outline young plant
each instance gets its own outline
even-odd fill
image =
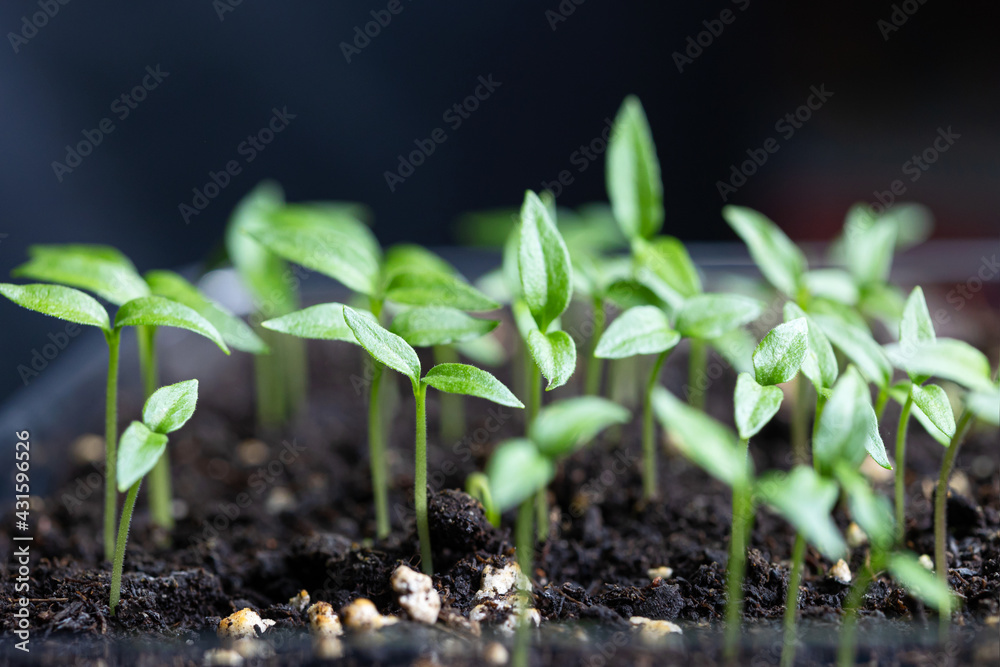
[[[434,387],[440,391],[483,398],[505,406],[523,408],[523,404],[500,382],[489,373],[470,365],[460,364],[440,364],[433,367],[422,378],[420,361],[415,350],[401,337],[381,327],[371,313],[356,310],[342,304],[333,303],[315,306],[263,324],[267,328],[302,337],[346,341],[358,344],[366,350],[373,360],[401,374],[410,380],[415,404],[415,464],[414,503],[423,572],[432,575],[433,569],[427,510],[427,462],[426,403],[427,387]]]
[[[105,556],[109,561],[113,555],[117,497],[116,492],[117,390],[120,342],[122,329],[129,326],[144,327],[170,326],[190,330],[212,340],[228,355],[229,350],[219,333],[208,321],[188,307],[162,297],[154,296],[142,296],[128,301],[119,308],[112,324],[104,307],[94,298],[79,290],[59,285],[36,284],[20,285],[0,283],[0,293],[22,307],[67,321],[96,327],[103,332],[109,350],[106,391],[105,434],[105,460],[106,470],[104,526],[104,544]]]
[[[114,556],[109,606],[113,617],[120,600],[123,565],[129,529],[137,495],[143,478],[154,469],[158,461],[165,455],[168,441],[168,434],[181,428],[191,417],[195,411],[198,395],[198,380],[189,380],[162,388],[152,393],[145,403],[143,410],[142,421],[133,421],[122,434],[117,453],[118,492],[127,493],[119,526]]]

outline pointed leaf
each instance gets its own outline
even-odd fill
[[[629,96],[624,101],[615,119],[606,157],[606,187],[615,217],[627,238],[651,238],[661,229],[664,217],[660,169],[652,136],[642,105],[635,96]]]
[[[808,349],[808,325],[805,318],[797,318],[779,325],[770,331],[762,340],[753,354],[753,361],[756,381],[762,385],[773,385],[787,382],[795,376],[802,364]]]
[[[438,273],[448,275],[458,275],[457,270],[449,263],[440,256],[421,246],[414,244],[396,244],[386,251],[382,268],[383,276],[391,277],[397,273],[404,271],[423,273]]]
[[[860,204],[852,207],[845,225],[848,248],[846,256],[848,268],[859,286],[872,284],[885,283],[888,279],[891,268],[896,238],[896,225],[886,220],[877,219],[873,211],[866,205]]]
[[[930,385],[922,386],[915,383],[912,388],[913,396],[913,402],[930,421],[936,427],[949,437],[954,437],[956,426],[954,415],[949,399],[944,389],[937,385]]]
[[[757,434],[773,417],[780,407],[783,396],[782,390],[774,386],[760,386],[749,373],[740,373],[737,380],[734,396],[735,421],[740,438],[747,440]]]
[[[434,365],[420,381],[442,392],[483,398],[504,406],[519,408],[525,407],[510,391],[507,387],[488,372],[470,365],[454,363]]]
[[[392,277],[386,287],[385,294],[386,298],[401,304],[416,306],[444,306],[466,311],[487,311],[499,308],[500,304],[491,299],[456,275],[433,272],[403,270]]]
[[[805,285],[810,295],[814,296],[825,297],[850,306],[857,304],[859,297],[859,291],[850,274],[840,269],[818,269],[805,272],[803,277]]]
[[[339,303],[326,303],[317,305],[260,323],[263,328],[303,338],[344,341],[358,345],[358,340],[344,318],[344,305]],[[375,321],[374,315],[367,311],[359,310],[360,315]]]
[[[871,404],[869,390],[862,377],[853,367],[849,367],[836,384],[821,413],[813,444],[813,452],[819,471],[826,473],[831,472],[838,462],[845,462],[855,467],[862,463],[866,450],[881,467],[891,469],[878,428],[877,420]]]
[[[533,330],[527,340],[528,347],[533,359],[540,369],[543,376],[548,380],[547,391],[554,389],[565,384],[576,369],[576,347],[571,337],[565,331],[554,331],[544,334],[539,330]]]
[[[555,473],[554,463],[540,453],[534,443],[526,439],[514,439],[500,443],[488,462],[486,471],[495,506],[502,512],[517,506],[548,485]]]
[[[400,337],[383,328],[371,318],[347,306],[343,306],[343,317],[360,345],[376,360],[410,378],[413,383],[419,383],[421,370],[419,359],[413,348]]]
[[[198,397],[198,382],[196,378],[160,388],[147,399],[143,409],[143,422],[151,430],[157,433],[167,434],[179,429],[188,421],[195,411]]]
[[[838,486],[834,481],[821,477],[811,467],[800,465],[793,468],[789,473],[771,472],[762,476],[757,484],[757,491],[762,499],[787,521],[827,558],[834,560],[846,555],[846,545],[830,514],[839,496]]]
[[[543,332],[547,332],[550,323],[560,316],[570,302],[572,291],[572,270],[568,251],[547,208],[536,194],[528,191],[522,208],[519,238],[518,261],[521,292],[538,326]]]
[[[822,331],[818,325],[813,322],[800,307],[789,301],[784,306],[784,318],[786,322],[805,316],[808,326],[808,349],[802,363],[801,370],[817,389],[832,387],[838,377],[839,371],[837,359],[829,340]]]
[[[763,309],[760,301],[739,295],[731,294],[700,294],[685,299],[678,313],[675,325],[683,337],[704,340],[716,338],[753,321],[759,317]]]
[[[941,581],[935,574],[925,568],[914,555],[908,552],[893,553],[890,558],[888,568],[891,573],[908,592],[929,606],[943,614],[950,615],[950,611],[954,603],[952,592],[946,583]]]
[[[185,329],[199,334],[215,342],[226,354],[230,353],[226,344],[217,330],[204,318],[189,307],[160,296],[148,296],[131,300],[120,307],[115,316],[115,329],[127,326],[167,326]]]
[[[906,302],[900,324],[899,339],[902,346],[914,346],[920,343],[936,341],[934,326],[921,287],[917,286],[912,291]]]
[[[640,283],[646,286],[676,309],[680,307],[685,299],[692,297],[702,292],[701,280],[696,268],[686,248],[680,240],[670,236],[662,236],[649,241],[638,240],[633,245],[634,268],[636,277]]]
[[[776,288],[789,297],[796,298],[807,266],[806,260],[800,249],[769,219],[755,210],[743,207],[728,205],[723,208],[722,213],[729,225],[742,239],[747,246],[751,256],[765,278]]]
[[[595,357],[616,359],[645,354],[658,354],[671,349],[680,341],[681,335],[670,327],[669,319],[662,310],[654,306],[636,306],[624,312],[613,321],[599,340],[594,353]]]
[[[950,446],[950,437],[946,435],[930,421],[917,404],[911,405],[911,416],[917,419],[923,429],[934,439],[940,444],[945,447]],[[911,382],[905,381],[894,384],[889,390],[889,394],[898,404],[903,405],[906,401]]]
[[[30,260],[12,271],[11,275],[64,285],[92,292],[113,304],[120,305],[134,298],[149,295],[150,291],[130,260],[114,247],[99,245],[67,244],[63,245],[35,245],[28,248]]]
[[[117,483],[119,492],[125,492],[151,470],[166,450],[168,439],[166,435],[152,431],[141,422],[133,421],[122,434],[117,451]]]
[[[842,321],[828,315],[816,315],[811,318],[834,346],[842,352],[855,364],[868,380],[881,388],[887,387],[891,381],[892,367],[884,351],[875,341],[867,330],[846,324]]]
[[[484,336],[499,326],[499,321],[475,318],[458,309],[440,306],[408,308],[394,317],[390,330],[400,336],[414,347],[425,347],[450,344],[468,341]]]
[[[885,350],[893,365],[913,376],[922,377],[937,377],[953,381],[971,390],[990,391],[994,385],[990,378],[990,368],[988,359],[984,354],[964,341],[948,338],[939,338],[933,341],[923,342],[904,347],[901,343],[886,345]]]
[[[968,409],[980,419],[995,426],[1000,426],[1000,386],[995,386],[989,391],[982,391],[970,392],[966,397],[965,402]]]
[[[283,204],[283,194],[279,186],[273,182],[265,181],[258,185],[238,203],[227,226],[225,242],[228,255],[244,284],[253,296],[256,308],[264,310],[270,315],[287,313],[297,307],[296,291],[292,282],[285,279],[288,269],[284,260],[266,248],[249,234],[248,230],[257,226],[268,224],[269,216]]]
[[[37,284],[19,285],[0,282],[0,293],[15,303],[30,310],[58,318],[66,321],[98,327],[106,331],[110,330],[109,320],[106,310],[97,300],[85,293],[75,289],[58,285]]]
[[[613,424],[623,424],[630,420],[630,411],[609,400],[593,396],[580,396],[557,401],[541,409],[529,428],[529,437],[537,446],[542,454],[555,460],[567,455],[587,444],[603,430]]]

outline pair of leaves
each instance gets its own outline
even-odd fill
[[[953,381],[973,391],[991,391],[994,385],[990,377],[991,371],[987,357],[977,349],[961,340],[946,338],[938,338],[934,340],[907,344],[902,343],[886,345],[885,351],[894,366],[906,372],[913,378],[937,377]]]
[[[805,257],[799,248],[768,218],[755,210],[740,206],[726,205],[721,212],[730,226],[741,238],[747,246],[751,256],[765,278],[777,289],[793,299],[797,298],[807,266]]]
[[[624,101],[615,119],[607,151],[606,164],[606,186],[614,215],[626,237],[631,240],[653,237],[662,227],[664,216],[660,169],[649,125],[640,102],[635,96],[629,96]]]
[[[518,247],[517,260],[520,282],[521,294],[539,330],[547,334],[550,325],[568,308],[572,294],[572,269],[568,250],[556,226],[549,209],[536,194],[528,190],[521,211],[521,222],[518,234]]]
[[[558,329],[546,332],[540,330],[527,304],[519,298],[512,306],[513,315],[519,331],[535,363],[548,382],[546,390],[552,390],[565,384],[575,371],[577,355],[576,346],[572,338],[565,332]]]
[[[816,324],[829,341],[852,361],[868,380],[881,388],[888,388],[892,375],[892,365],[884,350],[878,344],[867,329],[845,321],[837,317],[826,314],[812,314],[809,321]]]
[[[801,368],[804,375],[811,381],[818,392],[833,386],[839,374],[839,369],[837,359],[829,340],[820,328],[799,306],[792,302],[788,302],[784,305],[783,314],[786,322],[805,317],[808,327],[808,341],[806,353],[802,361]]]
[[[147,399],[143,409],[143,422],[133,421],[122,435],[117,454],[117,483],[119,492],[125,492],[151,470],[165,451],[168,440],[167,434],[180,429],[192,416],[196,407],[198,395],[198,380],[190,380],[160,388]]]
[[[867,451],[877,464],[887,469],[891,468],[879,430],[876,415],[871,404],[868,386],[858,372],[849,366],[834,387],[821,412],[813,444],[813,454],[820,472],[830,474],[838,463],[842,462],[854,468],[860,465]]]

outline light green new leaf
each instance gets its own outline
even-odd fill
[[[177,273],[165,270],[156,270],[145,273],[145,279],[154,295],[162,296],[187,306],[202,316],[214,326],[228,345],[238,350],[254,354],[263,354],[269,351],[268,347],[253,330],[250,326],[241,319],[204,295],[193,285]]]
[[[409,308],[396,315],[389,330],[400,336],[413,347],[425,347],[450,344],[469,341],[486,335],[499,325],[498,321],[475,318],[458,309],[440,306]]]
[[[783,394],[782,390],[775,386],[763,386],[757,383],[749,373],[739,373],[734,394],[734,404],[735,420],[740,438],[747,440],[757,434],[772,418],[777,412],[782,402]]]
[[[79,324],[94,326],[106,331],[110,330],[109,320],[107,312],[99,302],[89,295],[76,289],[59,285],[36,284],[20,285],[0,283],[0,293],[15,303],[30,310]]]
[[[731,330],[748,324],[760,316],[763,306],[758,300],[735,294],[699,294],[684,300],[679,310],[675,325],[683,337],[703,340],[707,340],[719,337]]]
[[[420,380],[421,368],[419,359],[414,349],[402,338],[386,330],[371,318],[348,306],[343,306],[343,316],[348,326],[354,334],[358,343],[376,360],[406,376],[416,385]]]
[[[832,299],[817,296],[809,299],[807,306],[809,316],[814,318],[819,315],[823,315],[849,326],[865,330],[869,328],[868,323],[856,308],[849,306]]]
[[[882,321],[888,329],[895,330],[899,325],[905,305],[905,298],[902,291],[892,283],[873,283],[862,291],[861,298],[857,308],[865,317]]]
[[[936,427],[950,438],[954,436],[956,425],[953,411],[947,395],[944,389],[937,385],[930,385],[922,386],[915,383],[912,388],[913,396],[913,402],[928,419]]]
[[[709,474],[732,487],[748,483],[751,474],[750,465],[733,432],[701,411],[681,401],[660,386],[654,390],[652,401],[655,414],[672,441],[681,451],[683,455]]]
[[[455,363],[445,363],[432,367],[420,381],[445,393],[460,394],[486,399],[503,406],[523,408],[524,406],[510,391],[507,387],[488,372],[470,365]]]
[[[344,318],[344,305],[339,303],[326,303],[317,305],[276,318],[261,323],[263,328],[307,339],[336,340],[358,344],[358,340]],[[374,316],[369,311],[355,311],[375,322]]]
[[[415,244],[396,244],[386,251],[382,267],[383,276],[390,277],[404,270],[412,272],[427,273],[439,273],[447,275],[459,275],[453,266],[438,255],[423,247]]]
[[[925,568],[914,555],[908,552],[896,552],[890,558],[888,568],[890,572],[912,595],[931,607],[946,615],[950,615],[954,600],[952,592],[946,583],[938,579],[935,574]]]
[[[388,282],[385,292],[386,298],[404,305],[419,306],[445,306],[464,311],[487,311],[499,308],[499,304],[456,275],[437,272],[402,270],[394,275]]]
[[[681,339],[680,334],[671,328],[669,320],[662,310],[654,306],[636,306],[624,312],[611,323],[598,342],[594,355],[599,358],[617,359],[644,354],[658,354],[673,348]]]
[[[254,227],[268,224],[269,215],[283,205],[283,193],[276,183],[265,181],[258,185],[238,203],[227,225],[225,243],[229,257],[245,285],[251,293],[258,308],[265,303],[270,313],[281,314],[288,312],[296,307],[296,293],[292,282],[286,279],[287,266],[285,262],[249,235],[248,230]]]
[[[766,334],[752,355],[756,382],[762,385],[774,385],[787,382],[795,376],[802,364],[808,349],[808,324],[806,318],[797,318],[779,325]]]
[[[846,545],[831,516],[831,512],[839,495],[838,485],[833,481],[820,476],[811,467],[800,465],[792,469],[789,473],[771,472],[764,475],[758,481],[756,489],[761,498],[774,509],[826,557],[833,561],[846,555]]]
[[[697,270],[686,248],[681,241],[671,236],[662,236],[648,241],[640,239],[633,243],[634,272],[638,281],[676,309],[680,308],[684,300],[702,292],[702,283]]]
[[[114,247],[99,245],[67,244],[63,245],[36,245],[28,247],[29,261],[15,268],[11,274],[15,276],[64,285],[92,292],[112,303],[120,305],[134,298],[149,295],[150,291],[130,260]]]
[[[143,422],[148,428],[157,433],[166,434],[178,430],[188,421],[195,411],[198,397],[198,382],[196,378],[163,387],[154,392],[147,400],[143,409]]]
[[[884,351],[873,338],[868,330],[856,327],[834,317],[825,314],[811,316],[811,321],[815,322],[832,344],[842,352],[855,364],[868,380],[881,388],[887,387],[891,380],[892,366]]]
[[[457,343],[455,346],[459,353],[481,366],[487,366],[498,367],[508,359],[508,352],[496,336],[485,335],[480,337]]]
[[[850,306],[857,304],[859,297],[859,291],[850,274],[840,269],[818,269],[807,271],[803,276],[805,286],[810,295],[818,297],[825,297]]]
[[[160,296],[148,296],[131,300],[120,307],[115,316],[115,328],[119,329],[126,326],[167,326],[185,329],[199,334],[215,342],[226,354],[230,353],[229,349],[216,328],[202,316],[187,306]]]
[[[653,237],[662,227],[664,216],[660,169],[652,136],[644,111],[637,97],[629,95],[624,101],[615,119],[607,151],[606,164],[606,187],[614,215],[626,237],[632,239]]]
[[[951,380],[971,390],[989,391],[994,387],[990,377],[990,368],[988,358],[976,348],[963,341],[949,338],[939,338],[932,341],[923,342],[912,345],[892,344],[884,346],[886,353],[893,364],[913,377],[936,377]]]
[[[563,313],[569,304],[572,294],[572,269],[568,250],[545,204],[533,192],[527,191],[521,213],[521,223],[519,232],[518,263],[521,293],[541,331],[547,333],[549,325]]]
[[[1000,386],[995,386],[989,391],[982,391],[970,392],[966,397],[965,402],[968,409],[980,419],[995,426],[1000,426]]]
[[[913,404],[911,408],[911,416],[915,417],[925,431],[942,446],[948,447],[950,443],[950,437],[946,435],[932,423],[929,417],[923,413],[919,406]],[[889,394],[892,399],[901,405],[905,404],[910,388],[911,382],[907,381],[902,381],[892,385],[889,389]]]
[[[778,226],[762,214],[750,208],[728,205],[722,209],[722,214],[730,226],[742,239],[747,246],[751,256],[765,278],[780,291],[791,298],[796,298],[807,266],[805,257],[799,248],[782,232]]]
[[[877,420],[871,404],[869,390],[864,380],[853,367],[849,367],[837,382],[821,413],[813,444],[813,453],[820,471],[830,473],[838,462],[845,462],[855,467],[862,463],[866,450],[881,467],[891,469],[878,428]]]
[[[541,409],[529,428],[529,437],[537,446],[543,455],[556,459],[567,455],[590,442],[599,432],[612,425],[626,423],[630,418],[630,411],[609,400],[593,396],[581,396],[559,400]]]
[[[803,310],[793,302],[786,302],[783,310],[784,318],[786,322],[805,316],[808,326],[808,348],[800,369],[817,389],[832,387],[838,377],[839,371],[836,356],[829,341],[818,325],[812,322]]]
[[[119,492],[125,492],[151,470],[166,450],[168,439],[166,435],[152,431],[144,424],[134,420],[122,434],[117,451],[117,484]]]
[[[753,372],[752,356],[757,344],[757,340],[751,332],[744,328],[736,328],[717,338],[708,341],[710,347],[718,353],[737,373],[744,372]]]
[[[899,340],[902,346],[914,346],[920,343],[936,341],[933,321],[931,319],[921,287],[917,286],[911,292],[905,304],[899,330]]]
[[[565,331],[554,331],[544,334],[537,329],[530,332],[527,343],[531,355],[544,377],[548,380],[547,391],[554,389],[565,384],[576,369],[576,347],[571,337]]]
[[[896,238],[896,225],[890,221],[877,219],[873,211],[867,205],[859,204],[851,207],[845,226],[848,247],[846,255],[848,269],[859,286],[883,283],[887,281],[890,273]]]
[[[487,465],[486,471],[494,503],[501,512],[514,507],[533,496],[553,479],[555,472],[554,462],[540,453],[534,443],[526,439],[512,439],[501,443],[494,452]]]
[[[869,482],[857,469],[846,463],[842,463],[836,466],[835,475],[846,493],[852,518],[864,531],[877,549],[884,549],[891,546],[894,539],[894,520],[893,511],[887,498],[876,493]]]

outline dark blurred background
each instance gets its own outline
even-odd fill
[[[837,231],[849,204],[874,200],[898,178],[906,187],[902,199],[925,202],[937,217],[937,237],[997,237],[999,176],[997,3],[898,2],[828,3],[574,1],[431,3],[414,0],[321,3],[202,0],[196,2],[119,4],[73,0],[5,0],[0,8],[5,44],[0,47],[1,153],[0,277],[22,261],[30,243],[89,242],[116,244],[143,269],[191,265],[217,250],[228,215],[238,200],[264,177],[279,181],[290,200],[345,199],[370,204],[381,242],[454,243],[454,219],[465,210],[518,206],[526,188],[540,189],[566,169],[574,179],[558,196],[568,206],[604,199],[604,154],[576,152],[600,136],[626,94],[637,93],[648,113],[663,170],[667,231],[686,240],[733,239],[720,214],[719,184],[772,137],[779,147],[727,200],[762,209],[797,239],[826,239]],[[54,323],[0,303],[0,400],[24,384],[16,371],[46,339]],[[392,191],[384,176],[439,127],[447,139]],[[186,220],[179,209],[234,159],[241,169],[202,211]],[[276,108],[295,117],[248,163],[252,148],[240,144],[268,125]],[[833,93],[798,127],[778,122],[809,100],[812,88]],[[74,168],[66,152],[102,126],[115,126]],[[465,118],[445,112],[477,91],[480,77],[497,83]],[[936,159],[925,171],[906,162],[928,149]],[[131,107],[120,98],[145,81],[149,87]],[[374,37],[357,37],[375,19],[389,20]],[[935,139],[950,130],[946,152],[933,151]]]

